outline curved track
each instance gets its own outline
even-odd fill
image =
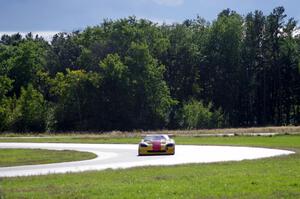
[[[283,155],[288,155],[295,152],[290,151],[264,148],[244,147],[220,146],[205,146],[183,145],[176,145],[176,154],[173,156],[137,156],[137,145],[121,144],[85,144],[43,143],[0,143],[0,148],[19,148],[38,149],[61,150],[70,150],[91,152],[96,154],[97,158],[89,160],[72,162],[25,166],[7,167],[0,167],[0,177],[28,176],[29,175],[43,175],[53,173],[82,172],[81,171],[112,169],[136,167],[138,166],[159,165],[170,165],[192,163],[206,163],[226,161],[238,161],[248,159],[255,159]]]

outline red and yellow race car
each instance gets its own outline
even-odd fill
[[[138,151],[138,155],[160,155],[158,154],[174,155],[175,153],[175,142],[172,138],[171,140],[168,135],[160,134],[156,135],[146,135],[139,144]]]

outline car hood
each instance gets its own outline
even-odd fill
[[[169,142],[166,140],[150,140],[152,141],[149,140],[148,141],[144,141],[142,142],[149,144],[158,143],[165,144]]]

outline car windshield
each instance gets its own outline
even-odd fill
[[[166,136],[162,135],[155,135],[153,136],[147,136],[143,139],[146,141],[161,140],[167,140],[168,138]]]

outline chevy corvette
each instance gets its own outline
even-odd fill
[[[158,154],[174,155],[175,153],[175,142],[172,138],[171,140],[168,135],[160,134],[156,135],[146,135],[141,141],[139,144],[138,150],[138,154],[141,155],[160,155]]]

